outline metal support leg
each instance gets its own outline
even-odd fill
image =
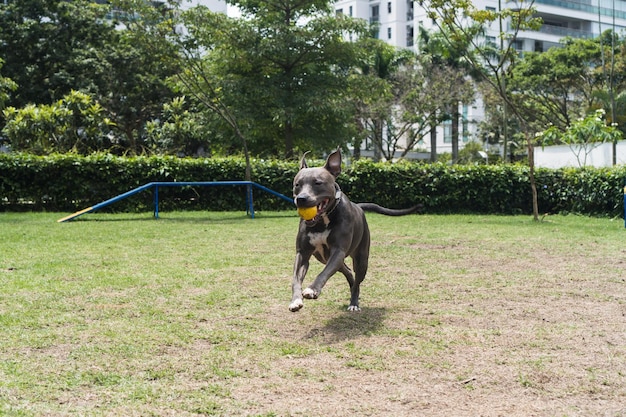
[[[159,217],[159,199],[158,195],[159,189],[158,185],[155,185],[154,188],[154,215],[155,219],[158,219]]]
[[[254,214],[253,193],[252,186],[247,184],[246,189],[246,197],[247,213],[250,215],[253,220],[255,216]]]

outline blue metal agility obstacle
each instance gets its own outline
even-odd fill
[[[93,212],[104,207],[143,191],[150,189],[154,189],[154,217],[158,219],[159,213],[159,187],[170,187],[174,186],[178,187],[189,186],[246,186],[246,211],[254,219],[254,210],[252,189],[256,188],[269,193],[293,204],[293,199],[254,182],[248,181],[213,181],[211,182],[153,182],[149,183],[87,208],[60,219],[56,222],[66,222],[87,213]]]

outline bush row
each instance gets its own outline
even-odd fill
[[[149,182],[160,181],[228,181],[244,179],[245,161],[239,158],[185,159],[165,156],[141,157],[118,157],[106,154],[96,154],[84,157],[70,154],[43,156],[24,154],[0,154],[0,211],[38,210],[70,212],[91,206]],[[520,165],[455,165],[412,163],[388,164],[358,161],[345,169],[338,180],[343,190],[353,201],[372,201],[388,207],[401,208],[420,203],[428,213],[530,213],[532,209],[528,167]],[[602,169],[538,169],[536,173],[540,212],[545,213],[574,213],[613,216],[623,213],[623,190],[626,166]],[[160,210],[245,210],[245,190],[241,187],[166,187],[159,190]],[[287,196],[291,196],[291,182],[299,166],[295,162],[253,160],[251,180]],[[109,211],[139,211],[152,210],[152,194],[144,192],[111,205]],[[293,208],[290,204],[270,194],[254,190],[255,210],[282,210]]]

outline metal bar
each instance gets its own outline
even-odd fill
[[[253,182],[252,184],[253,186],[271,194],[280,198],[292,204],[294,204],[294,203],[293,199],[277,192],[268,188],[257,183]]]
[[[145,190],[154,186],[154,183],[149,183],[112,198],[97,204],[92,207],[92,211],[94,211],[126,198]]]
[[[293,199],[254,182],[248,181],[210,181],[208,182],[151,182],[90,207],[77,212],[56,221],[59,222],[64,222],[75,218],[86,213],[92,212],[143,191],[150,188],[154,187],[154,217],[158,219],[159,211],[159,201],[158,188],[169,186],[230,186],[246,186],[246,208],[251,217],[255,218],[253,198],[253,186],[261,190],[267,192],[288,202],[293,204]]]
[[[148,188],[152,187],[154,183],[149,183],[112,198],[99,203],[95,205],[85,209],[76,212],[72,214],[61,219],[57,220],[57,222],[65,222],[71,220],[80,216],[87,213],[92,212],[109,205],[143,191]]]

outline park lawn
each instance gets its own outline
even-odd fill
[[[536,224],[529,216],[416,215],[394,218],[368,214],[372,237],[370,269],[361,290],[362,313],[348,313],[349,289],[341,274],[331,279],[318,300],[308,301],[299,313],[288,312],[297,218],[294,212],[258,212],[254,220],[242,213],[180,212],[162,213],[157,221],[148,214],[88,214],[68,223],[55,223],[64,213],[0,213],[0,416],[150,416],[417,416],[494,415],[549,416],[626,415],[626,231],[622,220],[576,216],[548,216]],[[314,262],[306,283],[322,268]]]

